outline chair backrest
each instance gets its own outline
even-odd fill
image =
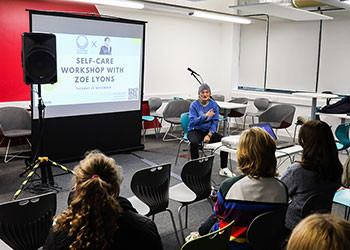
[[[334,198],[335,191],[331,191],[333,192],[322,192],[311,195],[305,202],[303,205],[301,212],[301,216],[304,218],[311,214],[316,213],[330,213],[331,211],[333,200],[333,196]]]
[[[148,99],[148,101],[149,109],[150,113],[155,112],[161,107],[162,103],[162,102],[161,98],[157,97],[152,97]]]
[[[176,117],[180,118],[181,114],[184,113],[189,112],[189,107],[190,109],[191,102],[187,100],[171,100],[166,106],[163,112],[163,117],[165,121],[168,118]]]
[[[343,123],[338,125],[335,131],[335,135],[338,140],[343,144],[344,148],[350,147],[350,142],[349,133],[350,123]]]
[[[216,101],[220,101],[224,102],[225,100],[225,96],[220,94],[215,94],[217,95],[212,95],[213,99]]]
[[[267,109],[269,106],[270,105],[270,101],[266,98],[256,98],[254,101],[254,105],[260,112],[263,111],[267,110]]]
[[[147,216],[155,214],[162,211],[165,211],[168,206],[169,200],[169,192],[170,176],[171,164],[168,163],[139,170],[133,176],[131,182],[131,189],[135,196],[147,205],[151,209]]]
[[[232,109],[228,115],[230,117],[241,117],[245,114],[246,108],[245,106],[244,108]],[[229,102],[233,103],[246,104],[248,103],[248,99],[243,97],[241,98],[232,98],[232,99],[227,102]]]
[[[188,161],[184,164],[181,174],[181,178],[185,185],[193,191],[196,195],[196,201],[208,198],[211,192],[211,175],[213,163],[214,155],[209,156]]]
[[[189,112],[187,112],[182,114],[181,115],[181,125],[184,132],[184,139],[186,140],[188,139],[187,135],[188,133],[189,117]]]
[[[233,220],[231,223],[224,227],[218,230],[213,232],[189,241],[182,246],[181,250],[228,250],[229,248],[229,242],[232,229],[234,222]]]
[[[0,127],[4,135],[6,136],[6,132],[12,130],[30,130],[31,128],[31,119],[30,115],[26,109],[17,107],[2,107],[4,108],[0,108]]]
[[[13,249],[20,250],[36,250],[44,244],[52,224],[52,219],[56,212],[57,203],[56,198],[56,193],[50,193],[36,196],[19,200],[7,202],[0,204],[0,238]]]
[[[278,128],[285,128],[289,127],[292,123],[294,116],[296,107],[292,105],[287,105],[281,104],[283,105],[276,105],[271,107],[262,113],[259,117],[259,121],[260,123],[265,122],[269,123],[270,122],[278,123],[280,124]]]
[[[258,215],[250,224],[247,231],[247,237],[249,242],[253,247],[253,249],[262,249],[266,250],[281,249],[281,245],[284,239],[284,229],[285,217],[288,205],[286,204],[281,207],[281,208]]]

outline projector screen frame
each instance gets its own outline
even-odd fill
[[[32,32],[32,14],[60,17],[76,18],[93,20],[141,25],[143,31],[142,35],[140,75],[139,106],[137,110],[91,114],[87,114],[75,116],[44,118],[44,129],[40,133],[38,119],[34,119],[33,111],[36,107],[33,101],[35,93],[31,91],[32,123],[32,139],[33,149],[32,156],[35,157],[35,150],[38,146],[40,136],[43,136],[43,154],[56,161],[65,162],[80,159],[86,151],[98,149],[107,154],[137,150],[141,150],[145,147],[141,142],[142,107],[143,97],[144,73],[145,37],[146,22],[121,18],[95,16],[97,14],[81,13],[70,13],[49,11],[31,10],[27,10],[29,13],[29,18],[30,32]]]

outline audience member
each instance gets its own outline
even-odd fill
[[[280,208],[288,203],[288,197],[287,190],[284,184],[276,178],[276,167],[277,161],[275,157],[276,145],[274,140],[267,132],[262,129],[257,127],[253,127],[243,132],[239,141],[237,154],[238,166],[243,174],[239,176],[227,179],[222,183],[218,192],[218,197],[213,215],[203,222],[199,229],[199,235],[207,234],[210,230],[214,231],[224,227],[234,220],[234,223],[231,235],[230,249],[252,249],[247,240],[246,232],[250,224],[255,217],[265,212]]]
[[[211,94],[211,90],[208,84],[201,84],[198,91],[199,98],[191,104],[189,112],[189,117],[188,138],[190,142],[190,146],[191,158],[195,159],[199,158],[199,146],[201,142],[208,143],[221,142],[222,135],[215,132],[217,128],[219,119],[219,110],[218,106],[216,102],[210,99]],[[227,168],[228,158],[228,153],[221,150],[220,154],[221,164],[221,168],[219,172],[220,176],[232,177],[232,172]]]
[[[118,196],[122,179],[121,172],[121,167],[117,166],[114,159],[110,158],[99,152],[91,152],[74,168],[75,174],[74,180],[75,186],[75,190],[72,201],[67,210],[63,212],[58,216],[45,244],[43,249],[134,249],[141,249],[145,248],[162,250],[163,249],[160,237],[153,221],[146,217],[139,215],[128,200],[122,197]]]
[[[350,249],[350,223],[343,219],[331,214],[314,214],[307,217],[300,222],[293,230],[290,238],[288,243],[287,250],[315,250],[313,249],[322,250],[346,250]]]
[[[338,153],[332,132],[327,123],[316,120],[312,120],[304,124],[301,128],[299,134],[299,144],[303,147],[302,160],[290,165],[280,179],[287,185],[289,195],[292,201],[288,208],[286,216],[286,228],[291,230],[299,223],[302,218],[301,213],[301,209],[307,198],[314,194],[321,192],[334,192],[340,187],[341,183],[342,166],[338,157]]]

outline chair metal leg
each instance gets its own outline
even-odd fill
[[[155,117],[153,121],[155,134],[156,135],[156,139],[158,139],[158,135],[156,125],[156,121],[155,123],[156,119]]]
[[[245,114],[244,117],[243,129],[245,129],[246,118],[247,114]]]
[[[169,133],[170,130],[173,131],[173,124],[171,124],[170,127],[169,127],[164,135],[162,140],[165,141],[169,141],[180,140],[182,139],[176,136],[171,133]],[[166,139],[166,137],[168,134],[174,138],[172,139]]]
[[[145,131],[144,121],[142,121],[143,135],[144,143],[145,141],[145,137],[146,129]]]
[[[295,144],[296,132],[298,124],[295,124],[295,126],[293,138],[293,141]]]
[[[183,230],[184,230],[182,223],[181,215],[181,211],[183,207],[183,205],[181,205],[178,209],[178,213],[179,223],[181,234],[183,244],[185,242],[185,238]]]
[[[293,138],[290,133],[287,129],[286,127],[285,129],[290,137],[290,138],[294,139]]]
[[[185,227],[183,228],[187,228],[188,226],[188,207],[186,204],[186,209],[185,213],[186,211],[185,223]]]
[[[31,148],[32,146],[32,145],[30,141],[27,137],[25,137],[27,141],[30,146]],[[1,144],[1,143],[0,142],[0,144]]]
[[[10,137],[7,145],[5,154],[4,159],[4,163],[7,163],[13,159],[17,157],[18,158],[29,158],[29,156],[20,156],[21,152],[22,153],[27,151],[22,151],[16,154],[12,155],[9,154],[9,150],[11,141],[11,139]],[[27,141],[30,146],[31,148],[32,146],[32,145],[27,137],[25,137]],[[1,145],[5,138],[5,137],[1,140],[0,145]],[[9,158],[7,157],[11,156],[11,158]]]
[[[158,136],[160,134],[161,130],[162,122],[162,118],[161,117],[157,117],[157,119],[160,119],[158,121],[160,125],[158,129],[157,127],[158,132]]]
[[[8,160],[7,159],[9,149],[10,145],[11,139],[9,139],[6,150],[4,161],[4,163],[8,163],[10,160],[14,158],[14,156]]]
[[[177,161],[179,156],[181,145],[183,141],[182,139],[179,143],[178,147],[177,154],[175,162],[175,166],[177,163]]]
[[[178,235],[176,226],[173,214],[169,208],[167,208],[166,211],[167,211],[171,214],[170,215],[172,222],[174,231],[177,241],[179,245],[179,247],[181,247],[181,243],[179,238]]]

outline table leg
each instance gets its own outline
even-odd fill
[[[311,119],[314,120],[316,119],[316,110],[317,98],[315,97],[312,98],[311,114]]]
[[[224,119],[225,117],[223,128],[223,136],[227,136],[228,135],[227,128],[227,124],[228,120],[227,122],[228,112],[229,110],[228,109],[224,109]]]

